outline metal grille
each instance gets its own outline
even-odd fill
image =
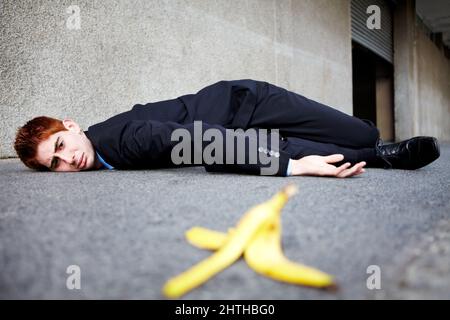
[[[391,63],[393,60],[393,44],[392,27],[393,29],[392,13],[391,9],[385,0],[352,0],[351,3],[352,35],[352,39],[375,53]],[[369,14],[365,12],[370,5],[376,5],[380,7],[381,17],[381,29],[369,29],[366,24],[368,17],[374,13]]]

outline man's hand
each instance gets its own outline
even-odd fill
[[[293,160],[292,169],[292,175],[302,175],[325,176],[330,176],[342,178],[361,174],[366,170],[362,168],[367,164],[363,161],[356,164],[351,168],[349,162],[337,167],[329,163],[341,162],[344,158],[342,154],[335,154],[327,156],[315,156],[317,155],[306,156],[297,160]]]

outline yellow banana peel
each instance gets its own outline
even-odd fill
[[[197,247],[201,249],[216,250],[223,246],[227,239],[228,235],[222,232],[208,229],[200,227],[193,227],[187,231],[185,235],[188,242]]]
[[[282,252],[281,241],[281,222],[279,218],[266,229],[260,230],[244,251],[244,257],[248,265],[255,271],[270,278],[281,281],[296,284],[318,287],[327,287],[333,285],[333,278],[329,275],[317,269],[292,262],[285,257]],[[186,232],[186,237],[191,244],[201,249],[216,250],[224,244],[228,235],[221,232],[199,227],[195,227]]]
[[[283,255],[281,245],[281,228],[280,213],[289,198],[298,191],[295,185],[288,185],[267,201],[251,208],[239,221],[236,227],[229,230],[228,234],[199,227],[192,228],[186,232],[186,239],[193,245],[202,249],[217,250],[214,254],[177,276],[168,280],[163,288],[163,294],[170,298],[177,298],[205,282],[213,276],[233,263],[243,255],[248,265],[257,272],[274,279],[291,283],[320,287],[325,287],[333,285],[333,277],[319,270],[291,262]]]
[[[281,222],[279,216],[270,227],[264,230],[260,230],[254,239],[246,248],[244,253],[244,257],[248,265],[255,271],[270,278],[281,281],[290,283],[316,287],[327,287],[333,285],[333,277],[317,269],[292,262],[285,257],[282,251],[281,242]]]

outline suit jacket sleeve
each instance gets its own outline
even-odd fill
[[[258,129],[259,134],[249,135],[239,131],[234,134],[245,143],[245,147],[238,154],[237,150],[237,143],[233,144],[234,152],[230,152],[230,147],[226,148],[227,137],[225,128],[219,125],[213,125],[203,122],[184,124],[173,122],[163,122],[151,120],[132,120],[122,123],[116,123],[104,128],[94,126],[89,128],[88,137],[93,137],[94,145],[106,160],[116,168],[145,168],[175,166],[180,164],[173,164],[171,154],[173,149],[181,140],[172,141],[172,133],[177,129],[182,129],[189,133],[191,153],[188,164],[184,163],[180,165],[203,165],[208,172],[236,172],[259,175],[263,173],[263,168],[276,167],[276,172],[269,173],[280,176],[286,176],[287,168],[290,156],[279,148],[271,149],[271,139]],[[211,147],[207,146],[216,140],[212,138],[207,141],[201,138],[208,129],[214,129],[214,136],[220,136],[216,143],[217,149],[223,150],[222,154],[212,152],[220,161],[213,163],[206,161],[202,155],[206,148],[211,152]],[[196,136],[200,138],[194,141]],[[276,160],[278,165],[274,166]]]

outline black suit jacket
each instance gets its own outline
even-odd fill
[[[268,83],[249,79],[242,80],[220,81],[204,88],[195,94],[184,95],[174,99],[144,104],[135,104],[131,110],[117,115],[107,120],[89,127],[85,133],[103,159],[117,169],[135,169],[171,167],[175,166],[171,159],[171,151],[178,141],[171,141],[171,134],[176,129],[182,128],[188,130],[194,138],[194,121],[202,120],[202,134],[208,129],[214,128],[220,131],[223,138],[223,163],[225,163],[226,155],[225,140],[225,129],[247,129],[253,112],[261,97],[261,90]],[[257,157],[257,163],[250,163],[250,146],[256,146],[258,152],[270,157],[276,157],[279,165],[276,175],[285,176],[290,155],[283,150],[284,138],[279,139],[280,148],[271,151],[270,139],[264,135],[260,138],[241,134],[246,143],[243,165],[238,163],[238,155],[235,148],[233,164],[201,163],[207,171],[238,172],[261,175],[261,168],[271,166]],[[210,143],[204,141],[198,149],[192,141],[192,156],[190,165],[200,165],[193,164],[194,152],[202,152]]]

